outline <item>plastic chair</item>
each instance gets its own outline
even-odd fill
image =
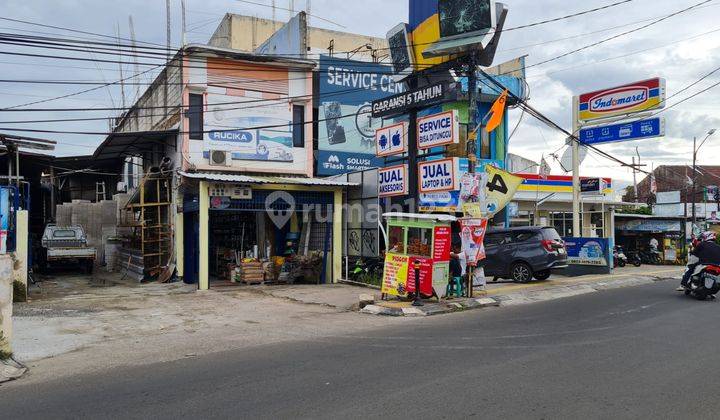
[[[463,296],[465,289],[464,283],[462,277],[453,277],[448,283],[446,287],[446,291],[445,296],[448,297],[455,294],[455,297],[459,298]]]

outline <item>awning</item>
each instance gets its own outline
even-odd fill
[[[175,144],[176,137],[179,131],[175,130],[154,131],[141,132],[113,133],[109,135],[103,143],[98,146],[93,156],[96,159],[114,159],[123,158],[129,155],[140,154],[144,152],[152,152],[157,145],[167,146]]]
[[[256,176],[221,173],[209,173],[203,172],[191,173],[182,171],[178,173],[185,178],[196,179],[214,182],[250,184],[284,184],[314,186],[324,186],[343,187],[358,186],[358,183],[345,182],[327,179],[316,178],[284,177]]]

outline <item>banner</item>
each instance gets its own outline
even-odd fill
[[[460,232],[462,247],[462,251],[465,253],[468,265],[475,265],[486,258],[484,243],[484,239],[487,229],[488,219],[484,218],[464,218],[459,220],[461,225],[461,232]]]
[[[566,248],[568,255],[568,263],[578,265],[603,266],[608,265],[608,256],[607,254],[609,250],[608,239],[602,238],[562,238],[565,242]]]
[[[385,260],[381,293],[394,296],[407,296],[407,287],[406,283],[408,276],[409,256],[390,253],[387,253]]]
[[[435,226],[434,231],[433,258],[435,262],[446,262],[450,261],[451,247],[451,226]]]
[[[524,182],[523,178],[514,175],[490,165],[486,165],[485,169],[488,175],[488,182],[486,186],[487,192],[487,205],[486,209],[488,217],[492,217],[506,207],[512,199],[520,185]]]
[[[507,88],[495,102],[492,106],[490,110],[491,115],[486,125],[485,129],[489,133],[495,130],[502,122],[505,110],[508,93]]]
[[[415,293],[415,272],[414,267],[416,261],[420,264],[419,275],[420,291],[422,295],[429,296],[433,295],[433,261],[431,258],[417,257],[410,256],[408,262],[407,277],[405,283],[407,292]]]
[[[390,66],[321,55],[319,72],[318,129],[318,175],[334,175],[383,166],[383,160],[376,157],[375,133],[377,129],[394,122],[371,116],[371,101],[404,92],[404,85],[394,82],[392,75],[392,67]]]

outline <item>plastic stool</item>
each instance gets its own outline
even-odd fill
[[[453,277],[448,283],[446,287],[446,291],[445,296],[448,297],[454,293],[457,298],[462,297],[464,292],[464,283],[462,277]]]

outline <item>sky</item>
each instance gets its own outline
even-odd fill
[[[573,95],[655,77],[666,78],[668,95],[674,94],[720,66],[720,0],[711,1],[697,8],[646,28],[545,64],[534,64],[643,26],[702,0],[633,0],[606,10],[529,28],[504,32],[495,63],[527,54],[527,79],[530,89],[530,104],[566,129],[571,129]],[[62,0],[4,0],[1,17],[24,20],[90,32],[129,37],[128,17],[132,15],[137,40],[165,44],[165,0]],[[602,145],[601,149],[626,162],[638,153],[648,169],[655,165],[692,163],[692,136],[703,138],[712,127],[720,130],[720,86],[663,112],[667,133],[666,138]],[[365,0],[361,2],[338,0],[312,0],[311,14],[326,20],[310,18],[311,25],[336,30],[383,37],[390,28],[407,20],[408,4],[407,0]],[[119,64],[86,62],[3,55],[0,59],[0,79],[29,79],[113,81],[120,78]],[[563,174],[560,165],[547,155],[564,152],[565,135],[516,110],[510,110],[510,125],[517,128],[510,142],[510,152],[538,161],[544,156],[550,161],[554,174]],[[186,0],[187,42],[206,43],[225,13],[230,12],[268,18],[272,16],[271,8],[234,0]],[[562,0],[506,0],[509,10],[506,28],[518,26],[563,16],[616,2],[618,0],[588,0],[581,2]],[[0,128],[18,127],[70,131],[108,131],[107,121],[15,124],[10,121],[116,116],[110,111],[74,112],[0,112]],[[28,84],[0,82],[0,108],[74,93],[93,86]],[[35,106],[59,108],[76,108],[121,107],[120,87],[114,86]],[[588,176],[611,176],[624,186],[633,178],[631,170],[592,152],[583,163],[581,173]],[[60,134],[33,134],[58,141],[57,155],[91,154],[103,136]],[[53,36],[85,36],[53,29],[0,20],[0,32]],[[720,132],[706,142],[698,156],[699,164],[715,164],[720,152]],[[668,101],[668,107],[720,81],[719,71]],[[171,0],[172,45],[180,45],[180,0]],[[309,0],[276,0],[277,6],[306,10]],[[31,52],[26,48],[2,45],[0,51]],[[137,95],[136,86],[126,87],[128,102]],[[277,20],[288,20],[290,12],[277,10]],[[133,73],[133,66],[124,65],[124,77]],[[252,0],[269,6],[272,0]],[[149,75],[140,81],[149,82]]]

